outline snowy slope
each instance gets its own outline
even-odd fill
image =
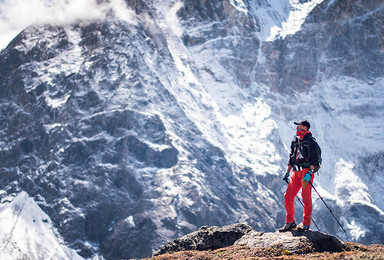
[[[275,40],[279,37],[284,38],[288,35],[292,35],[301,29],[301,25],[305,22],[305,20],[310,12],[319,4],[325,0],[314,0],[310,1],[294,0],[290,0],[289,3],[289,13],[288,11],[289,16],[283,21],[281,25],[275,23],[273,27],[272,27],[268,36],[265,40],[267,41],[271,41]]]
[[[241,35],[231,35],[207,41],[203,44],[186,48],[181,37],[183,33],[188,33],[189,38],[200,37],[201,31],[195,30],[191,32],[183,27],[183,23],[175,14],[183,6],[176,4],[169,7],[158,8],[159,26],[165,31],[169,28],[179,28],[179,35],[173,30],[165,33],[170,52],[178,70],[178,74],[174,76],[176,80],[170,90],[180,104],[189,104],[183,109],[210,142],[224,151],[228,159],[235,161],[238,166],[253,168],[257,174],[273,173],[277,171],[277,163],[281,158],[270,140],[276,128],[276,124],[271,119],[271,110],[264,100],[252,96],[248,89],[243,89],[238,86],[236,80],[220,61],[236,55],[232,50],[220,49],[220,41],[230,42]],[[232,62],[227,65],[234,66]],[[205,30],[211,30],[208,26]],[[242,5],[238,3],[237,7]]]
[[[22,192],[14,198],[3,198],[0,208],[0,232],[1,250],[0,259],[77,259],[83,259],[73,250],[67,247],[56,229],[53,225],[48,215],[42,211],[35,201],[24,192]]]

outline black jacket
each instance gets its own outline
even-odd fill
[[[318,152],[316,148],[317,147],[315,142],[316,142],[312,136],[313,135],[309,132],[304,136],[303,140],[299,140],[296,136],[294,139],[291,143],[291,150],[288,165],[292,166],[296,165],[300,166],[304,168],[309,168],[310,165],[316,165],[318,161]]]

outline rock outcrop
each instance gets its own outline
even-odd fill
[[[259,232],[255,231],[251,231],[238,240],[233,244],[238,245],[247,246],[250,248],[261,248],[272,247],[277,246],[284,250],[294,253],[311,252],[311,251],[318,252],[341,252],[344,248],[343,242],[334,236],[326,234],[316,231],[296,231],[280,233],[281,232],[269,233]]]
[[[210,250],[225,247],[232,245],[239,239],[245,235],[253,230],[249,225],[242,223],[233,224],[221,227],[214,226],[210,227],[204,226],[197,230],[180,238],[178,238],[167,244],[154,253],[155,256],[167,253],[171,253],[180,251],[191,250]]]
[[[344,250],[345,246],[343,242],[334,236],[315,231],[294,231],[281,233],[279,232],[258,232],[254,230],[248,225],[244,223],[239,223],[220,227],[210,227],[204,226],[197,230],[180,238],[178,238],[167,244],[154,253],[154,257],[163,254],[189,250],[213,250],[234,245],[241,246],[245,246],[249,248],[260,248],[277,247],[291,254],[296,253],[323,252],[340,252]]]

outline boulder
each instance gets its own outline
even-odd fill
[[[334,236],[315,231],[299,231],[267,233],[252,231],[235,241],[234,245],[245,246],[252,248],[280,247],[282,250],[286,250],[290,253],[326,252],[341,252],[345,248],[344,243]]]
[[[212,250],[232,245],[239,239],[245,235],[253,230],[249,225],[242,223],[233,224],[221,227],[214,226],[210,227],[204,226],[197,230],[180,238],[178,238],[167,244],[154,253],[154,256],[160,255],[162,254],[188,250]]]

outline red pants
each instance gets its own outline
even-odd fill
[[[303,179],[305,174],[310,170],[306,168],[300,171],[293,171],[290,182],[284,195],[285,201],[284,200],[286,212],[286,223],[294,221],[294,211],[295,213],[294,205],[294,201],[295,197],[302,187],[302,193],[301,193],[304,205],[303,223],[308,226],[311,224],[312,206],[312,200],[311,195],[312,187],[309,183],[305,182],[303,184]],[[310,181],[313,183],[314,173]]]

